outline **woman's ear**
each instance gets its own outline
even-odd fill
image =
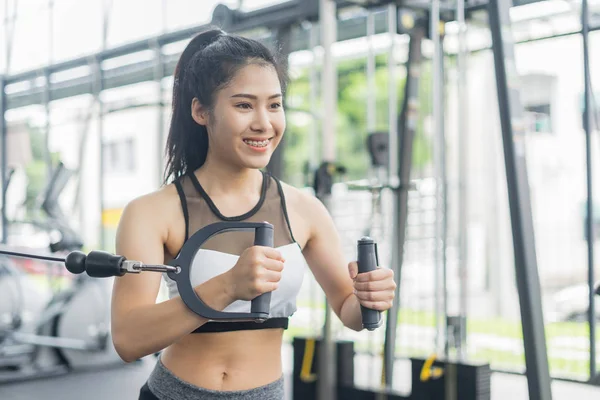
[[[200,125],[204,125],[204,126],[208,125],[208,110],[201,104],[197,98],[193,98],[191,106],[191,114],[194,121]]]

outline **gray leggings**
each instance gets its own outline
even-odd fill
[[[235,391],[218,391],[206,389],[196,386],[184,381],[177,377],[163,365],[159,358],[155,367],[149,377],[147,382],[141,390],[139,400],[196,400],[200,399],[205,400],[219,400],[223,399],[240,400],[284,400],[284,385],[283,376],[277,380],[266,385],[251,389]]]

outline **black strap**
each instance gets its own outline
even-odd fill
[[[210,321],[195,329],[192,333],[205,333],[226,332],[246,330],[254,330],[269,329],[282,328],[287,331],[290,320],[286,317],[274,317],[276,318],[271,318],[261,323],[250,321],[232,322]]]
[[[268,176],[262,170],[263,177],[260,198],[256,205],[249,211],[241,215],[229,217],[224,216],[217,207],[202,186],[194,173],[189,174],[192,183],[196,190],[205,201],[215,216],[224,221],[242,221],[251,217],[259,211],[265,201],[268,184]]]
[[[286,205],[285,196],[283,191],[282,186],[279,180],[273,176],[272,176],[275,181],[277,185],[281,203],[282,209],[288,228],[291,237],[293,242],[297,242],[296,241],[293,235],[291,225],[290,223]]]
[[[177,190],[180,200],[184,216],[185,222],[185,241],[187,241],[189,237],[189,216],[186,197],[185,196],[182,185],[180,180],[179,179],[174,181],[175,186]]]

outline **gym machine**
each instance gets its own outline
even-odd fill
[[[354,381],[354,344],[349,341],[335,341],[334,359],[327,360],[336,363],[334,379],[337,399],[441,399],[446,398],[471,399],[485,399],[490,397],[490,366],[436,360],[433,356],[426,359],[411,358],[412,372],[412,391],[408,397],[393,390],[391,384],[395,357],[393,349],[396,335],[398,300],[397,294],[393,309],[386,313],[386,338],[384,346],[382,388],[378,390],[356,387]],[[418,112],[419,70],[422,57],[421,44],[426,34],[427,17],[417,18],[415,13],[406,14],[408,10],[401,10],[402,15],[413,17],[415,22],[413,28],[399,24],[398,29],[410,36],[409,55],[407,65],[407,81],[402,109],[398,122],[398,155],[391,155],[402,161],[399,165],[399,184],[384,181],[382,170],[390,166],[390,134],[386,132],[370,132],[365,143],[376,178],[366,183],[348,182],[348,190],[365,190],[372,194],[374,214],[380,205],[380,195],[383,190],[391,190],[394,194],[396,212],[393,220],[395,238],[392,247],[398,249],[403,248],[407,215],[408,191],[416,187],[410,181],[410,171],[413,141],[417,124]],[[325,333],[321,338],[295,337],[293,343],[294,352],[293,399],[320,399],[319,372],[323,366],[324,342],[331,340]],[[331,163],[324,163],[319,170],[321,176],[330,174],[314,181],[323,184],[313,186],[318,197],[331,195],[331,186],[338,171]],[[402,251],[397,251],[392,265],[401,265]],[[396,280],[400,280],[400,268],[395,270]],[[454,389],[454,397],[444,394]]]
[[[547,371],[546,349],[540,322],[542,317],[539,305],[539,287],[533,242],[527,185],[523,159],[521,153],[505,152],[511,210],[517,276],[520,283],[518,289],[522,308],[531,312],[521,312],[524,330],[528,382],[532,399],[549,399],[549,379]],[[318,19],[317,0],[292,0],[287,2],[248,13],[237,13],[224,6],[214,12],[212,24],[217,24],[232,32],[248,30],[261,26],[274,26],[280,24],[291,24],[307,19]],[[499,97],[507,92],[506,71],[514,71],[514,60],[502,58],[506,49],[512,55],[512,43],[508,40],[503,41],[503,35],[509,33],[506,15],[511,3],[507,1],[465,0],[467,12],[488,8],[491,20],[502,21],[502,25],[491,23],[494,55],[498,80]],[[6,85],[37,78],[40,72],[36,70],[13,76],[0,76],[0,137],[3,156],[1,165],[4,188],[7,182],[6,165],[6,126],[4,115],[7,109],[28,104],[36,99],[36,93],[8,94],[4,90]],[[163,35],[151,41],[145,40],[114,49],[104,51],[95,58],[98,62],[130,52],[145,50],[153,43],[165,44],[188,38],[190,34],[206,27],[195,27],[192,29]],[[510,124],[514,117],[513,110],[519,110],[518,97],[511,92],[510,99],[502,98],[500,106],[505,148],[517,147],[518,132],[512,132]],[[394,3],[406,10],[422,12],[428,8],[427,2],[413,0],[397,1],[362,0],[346,1],[336,0],[338,8],[352,5],[375,6],[387,3]],[[399,165],[398,169],[400,182],[395,200],[396,221],[401,221],[403,196],[402,183],[408,182],[401,177],[409,170]],[[55,72],[89,64],[88,56],[50,67]],[[109,88],[117,84],[114,75],[122,82],[131,82],[132,75],[125,79],[120,75],[124,69],[120,69],[110,76],[103,77]],[[412,114],[405,112],[408,106],[413,113],[415,104],[408,104],[404,108],[406,130],[400,133],[400,140],[410,140],[408,123]],[[69,95],[89,92],[89,82],[82,80],[81,84],[70,86]],[[173,65],[173,60],[164,59],[166,67],[161,70],[168,76]],[[393,265],[397,272],[396,276],[400,279],[401,260],[397,260]],[[514,5],[531,3],[539,0],[512,0]],[[4,207],[2,207],[3,231],[8,224]],[[58,99],[64,97],[66,92],[59,95],[51,88],[51,98]],[[398,143],[398,154],[405,152],[407,148]],[[393,333],[395,339],[395,324],[391,324],[390,333],[386,338]],[[452,14],[443,4],[440,12]],[[391,314],[395,315],[399,308],[396,304]],[[142,74],[137,74],[134,79],[142,80]],[[386,369],[387,373],[391,375],[391,369]],[[391,381],[387,380],[386,384],[391,386]],[[46,74],[51,69],[43,69]],[[2,199],[6,200],[6,190]],[[396,249],[401,242],[397,241]]]
[[[51,291],[37,285],[31,275],[26,274],[14,263],[15,259],[6,253],[0,259],[0,375],[0,384],[59,375],[75,370],[82,370],[124,364],[114,349],[110,335],[110,301],[112,282],[95,280],[83,275],[71,279],[66,289],[59,288]],[[45,220],[21,221],[10,221],[14,224],[31,224],[46,232],[58,231],[60,238],[49,243],[49,251],[55,255],[81,250],[83,246],[81,238],[69,225],[66,217],[59,206],[58,201],[60,195],[73,173],[60,162],[53,170],[50,181],[44,193],[41,207],[46,215]],[[47,271],[47,282],[70,277],[62,269],[52,270],[52,265],[43,265]]]
[[[487,7],[491,32],[497,84],[512,228],[517,286],[520,302],[529,392],[529,399],[551,399],[550,381],[534,241],[534,236],[524,155],[519,149],[523,132],[520,125],[512,122],[520,119],[522,109],[516,89],[508,83],[507,73],[514,71],[514,52],[510,29],[509,9],[513,5],[511,1],[490,0],[489,2],[466,1],[462,13]],[[336,379],[337,398],[454,399],[490,399],[490,365],[471,365],[462,360],[428,358],[424,360],[412,359],[413,383],[411,395],[407,397],[393,392],[392,382],[399,297],[397,293],[394,305],[387,315],[384,351],[384,391],[360,390],[354,387],[352,342],[336,342],[337,354],[335,358],[337,373],[331,378]],[[399,2],[393,1],[358,0],[351,2],[366,7],[375,7],[387,3],[395,3],[413,16],[420,15],[423,20],[414,24],[409,30],[410,42],[404,102],[398,124],[398,186],[394,188],[395,229],[392,247],[396,250],[392,264],[400,290],[402,251],[404,245],[412,149],[418,103],[418,78],[421,42],[431,21],[437,22],[440,17],[454,19],[454,10],[442,7],[437,2],[436,15],[421,3],[408,0]],[[303,349],[311,349],[311,358],[319,360],[313,349],[299,338],[294,343],[294,398],[316,398],[320,362],[307,363]],[[465,316],[446,317],[447,330],[456,332],[453,342],[464,346]],[[432,29],[429,37],[433,40],[437,29]],[[526,2],[515,0],[515,6]],[[349,3],[339,0],[340,5]]]
[[[0,250],[0,254],[64,263],[67,270],[73,274],[95,278],[106,278],[122,276],[128,273],[139,273],[143,271],[166,273],[175,281],[182,300],[191,311],[209,320],[252,321],[260,324],[269,318],[271,293],[265,293],[252,300],[249,313],[217,311],[206,305],[199,297],[191,283],[191,268],[196,254],[204,242],[218,234],[230,231],[254,231],[254,245],[273,247],[273,226],[266,222],[259,223],[239,222],[219,222],[207,226],[196,232],[183,246],[177,256],[166,265],[149,265],[103,251],[92,251],[86,255],[80,251],[72,251],[65,258],[49,257],[4,250]],[[357,255],[358,273],[367,273],[377,268],[377,255],[376,242],[364,236],[357,242]],[[364,329],[373,330],[381,326],[381,312],[361,306],[362,321]],[[77,304],[88,309],[90,303],[79,299]],[[58,338],[45,338],[51,342],[56,343],[67,340]],[[79,350],[93,350],[90,346]]]

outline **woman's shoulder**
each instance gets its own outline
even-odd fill
[[[317,215],[321,215],[324,210],[324,206],[320,200],[313,194],[312,190],[305,188],[300,188],[284,182],[280,180],[285,197],[287,209],[301,214],[307,217]]]
[[[123,216],[129,216],[135,219],[142,218],[155,221],[159,220],[163,220],[167,221],[171,219],[174,214],[179,211],[179,198],[175,186],[171,183],[163,186],[150,192],[142,194],[130,200],[125,206],[123,210]]]

